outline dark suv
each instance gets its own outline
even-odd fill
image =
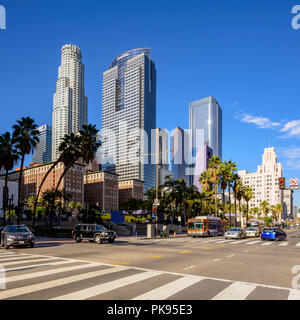
[[[100,244],[104,241],[106,240],[110,243],[114,243],[116,237],[116,233],[113,231],[107,230],[104,226],[100,225],[90,224],[80,224],[76,225],[72,232],[72,236],[75,241],[79,243],[83,240],[87,240]]]

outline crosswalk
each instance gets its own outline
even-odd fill
[[[0,300],[6,299],[39,300],[87,300],[91,299],[110,300],[119,299],[132,300],[243,300],[266,299],[266,289],[268,293],[267,298],[271,300],[300,300],[300,290],[242,282],[237,282],[225,279],[218,279],[209,277],[154,270],[129,266],[113,265],[98,262],[32,254],[21,253],[14,251],[0,252],[0,266],[5,269],[5,290],[0,290]]]
[[[226,239],[218,237],[216,238],[203,238],[193,239],[186,237],[182,237],[178,238],[156,239],[144,240],[145,243],[155,243],[159,244],[174,243],[178,244],[182,243],[207,244],[220,244],[241,245],[245,245],[268,246],[274,246],[287,247],[285,246],[294,247],[300,247],[300,242],[280,241],[263,241],[260,239],[254,238],[250,238],[238,240],[230,239]]]

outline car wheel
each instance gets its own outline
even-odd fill
[[[9,244],[8,246],[6,241],[5,240],[4,245],[5,250],[8,250],[9,248]]]
[[[210,237],[210,233],[211,232],[207,231],[207,237]]]
[[[75,241],[78,243],[82,242],[81,241],[81,237],[78,235],[75,236]]]
[[[34,245],[36,244],[32,243],[30,244],[30,248],[34,248]]]
[[[96,235],[94,239],[94,242],[98,244],[101,244],[102,242],[100,235]]]

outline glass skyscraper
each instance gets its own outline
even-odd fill
[[[195,168],[195,163],[197,155],[201,146],[206,145],[211,148],[214,156],[217,156],[222,159],[222,110],[219,105],[215,98],[210,96],[206,98],[192,102],[190,103],[189,108],[190,141],[190,146],[191,158],[190,160],[192,168]],[[193,178],[191,175],[191,184],[193,184]]]
[[[51,126],[47,125],[44,125],[38,128],[39,134],[39,141],[35,149],[34,157],[33,158],[33,162],[41,164],[48,163],[52,162],[51,161],[51,156],[52,136],[52,130]]]
[[[139,48],[125,52],[113,60],[108,70],[103,73],[102,102],[102,159],[103,169],[115,173],[119,175],[119,180],[136,179],[144,181],[145,189],[155,186],[155,164],[151,164],[151,157],[153,150],[151,150],[151,133],[155,135],[156,121],[156,70],[154,62],[152,61],[149,48]],[[142,134],[145,130],[146,135]]]

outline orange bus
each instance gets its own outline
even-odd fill
[[[227,224],[226,220],[222,220],[219,218],[207,216],[198,216],[198,217],[190,219],[188,219],[187,230],[187,235],[193,238],[207,236],[205,237],[224,235],[224,234],[226,230],[226,224]]]

